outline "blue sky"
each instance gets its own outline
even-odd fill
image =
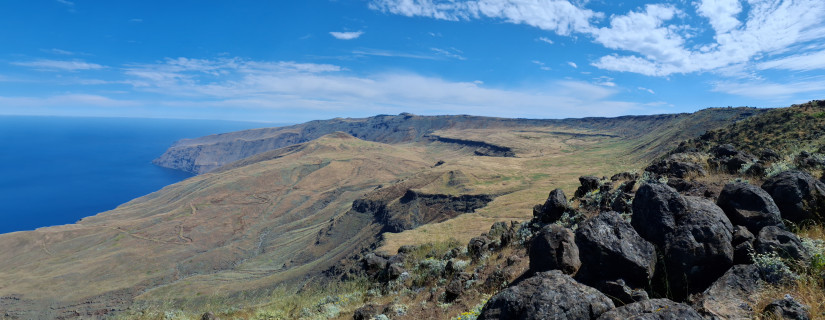
[[[425,0],[157,1],[9,0],[0,3],[0,114],[193,118],[288,122],[406,112],[421,114],[467,114],[510,117],[549,118],[688,112],[708,107],[742,106],[779,107],[825,97],[825,2],[820,0],[697,0],[693,1],[519,0]]]

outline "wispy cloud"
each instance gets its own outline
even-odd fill
[[[416,59],[436,60],[438,58],[431,55],[420,54],[414,53],[408,53],[376,49],[370,49],[366,48],[353,51],[352,53],[356,55],[376,56],[389,57],[396,57]]]
[[[556,117],[592,115],[617,115],[629,112],[640,113],[643,107],[634,103],[612,100],[617,91],[598,85],[572,81],[561,81],[534,88],[508,89],[485,87],[482,82],[459,82],[409,73],[382,73],[364,76],[357,76],[339,66],[319,64],[302,64],[291,62],[261,62],[235,58],[207,60],[177,58],[150,65],[131,66],[127,71],[128,81],[137,90],[152,92],[182,99],[166,99],[178,104],[194,103],[205,106],[249,108],[325,110],[347,115],[353,110],[370,113],[388,113],[415,110],[423,114],[466,113],[495,116]],[[512,110],[515,105],[519,106],[518,110]]]
[[[573,68],[578,68],[577,64],[573,62],[567,62],[568,65]]]
[[[76,3],[66,0],[56,0],[56,2],[57,2],[64,5],[70,6],[74,6],[75,4]]]
[[[820,93],[825,91],[825,77],[817,77],[785,83],[779,83],[767,81],[757,81],[739,82],[725,81],[717,82],[714,86],[714,91],[748,97],[779,101],[798,94],[805,93]],[[809,99],[821,98],[821,96],[815,97]]]
[[[50,107],[54,106],[66,108],[79,106],[84,107],[94,106],[95,107],[131,107],[140,106],[140,103],[135,101],[113,99],[105,96],[89,94],[68,94],[64,95],[59,95],[48,97],[18,97],[0,96],[0,105],[20,108],[21,107]]]
[[[143,19],[137,18],[133,18],[128,21],[134,23],[139,23],[143,22]]]
[[[359,38],[364,32],[362,31],[358,31],[354,32],[329,32],[334,38],[342,40],[351,40]]]
[[[554,44],[554,42],[550,39],[546,37],[540,37],[535,40],[540,41],[550,44]]]
[[[439,55],[449,58],[461,60],[466,60],[466,58],[460,54],[464,53],[463,52],[454,48],[445,49],[435,48],[431,48],[431,52],[432,51]]]
[[[42,49],[41,51],[48,53],[60,55],[74,55],[75,53],[70,51],[54,48],[50,49]]]
[[[92,70],[103,69],[107,67],[94,63],[90,63],[78,60],[56,60],[40,59],[42,60],[12,62],[13,65],[28,67],[43,71],[69,71]]]
[[[655,94],[654,90],[647,88],[643,87],[639,87],[636,89],[643,91],[645,91],[651,94]]]
[[[748,6],[743,6],[739,0],[709,0],[685,1],[668,4],[650,4],[624,14],[610,15],[607,26],[602,26],[604,14],[583,7],[588,1],[542,0],[525,1],[503,0],[460,0],[448,1],[372,0],[368,7],[384,12],[406,16],[418,16],[444,20],[499,19],[509,23],[528,25],[564,36],[580,34],[615,52],[596,59],[591,65],[606,70],[637,73],[652,76],[666,76],[676,73],[691,73],[713,71],[743,63],[753,65],[759,57],[781,62],[761,65],[765,67],[814,68],[821,68],[819,63],[802,63],[801,59],[789,61],[780,56],[793,48],[811,41],[825,39],[825,23],[821,18],[825,13],[825,2],[820,0],[748,1]],[[688,25],[687,20],[691,14],[707,22],[708,30],[703,30],[701,25]],[[714,35],[710,41],[695,36],[703,31]]]
[[[782,58],[759,63],[756,67],[763,70],[768,69],[780,69],[800,71],[805,71],[821,69],[825,69],[825,51],[820,51],[814,52],[789,56]]]
[[[532,60],[531,62],[539,66],[540,69],[546,71],[550,71],[551,69],[550,67],[546,66],[544,62],[539,61],[535,60]]]

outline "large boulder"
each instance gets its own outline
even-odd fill
[[[742,226],[734,226],[733,233],[732,244],[734,248],[734,264],[748,264],[753,263],[751,254],[755,253],[754,245],[755,237],[748,229]]]
[[[588,193],[595,190],[599,189],[600,183],[600,178],[593,176],[582,176],[578,178],[580,182],[580,187],[576,191],[574,195],[576,197],[582,197]]]
[[[812,319],[807,307],[796,300],[791,295],[787,295],[782,299],[775,300],[766,306],[763,313],[767,318],[774,319],[803,320],[807,320]]]
[[[676,228],[676,220],[677,216],[684,215],[687,209],[687,204],[684,198],[674,189],[666,185],[659,183],[648,183],[643,185],[637,190],[633,203],[633,210],[631,224],[640,236],[655,244],[663,244],[665,240],[666,235],[673,233]]]
[[[614,308],[613,302],[606,296],[594,288],[578,283],[569,276],[564,274],[559,270],[542,272],[517,284],[503,290],[494,296],[485,304],[478,319],[499,319],[503,320],[512,319],[536,320],[541,319],[595,319],[605,312]]]
[[[668,236],[663,245],[668,278],[676,297],[680,297],[684,293],[694,293],[704,290],[733,264],[732,225],[720,208],[706,199],[694,197],[686,197],[688,208],[687,214],[683,215],[681,219],[677,219],[677,227],[674,233]]]
[[[553,270],[561,270],[563,273],[572,275],[578,271],[581,265],[579,250],[575,242],[575,236],[571,230],[555,224],[551,224],[543,228],[531,241],[529,253],[530,261],[530,270],[534,272],[539,272]]]
[[[569,206],[566,196],[561,188],[551,191],[547,199],[544,204],[536,207],[533,214],[544,223],[551,223],[560,219],[564,213],[564,212],[568,210]]]
[[[633,303],[616,308],[601,315],[597,320],[625,320],[629,319],[638,320],[668,320],[672,319],[689,320],[703,320],[704,318],[692,308],[688,305],[676,302],[666,299],[653,299]]]
[[[756,304],[756,296],[762,288],[764,282],[756,265],[736,265],[731,268],[721,277],[702,293],[692,297],[692,303],[697,310],[711,319],[753,319],[755,315],[755,310],[751,307]]]
[[[801,261],[809,261],[810,257],[798,236],[788,231],[772,226],[761,229],[754,244],[756,252],[763,254],[770,253],[775,253],[783,258]]]
[[[723,210],[733,224],[747,227],[750,232],[757,235],[763,227],[770,226],[775,226],[785,229],[779,209],[769,194],[759,187],[746,183],[730,183],[725,186],[719,196],[716,204]]]
[[[800,171],[786,171],[780,173],[766,181],[761,187],[770,194],[781,212],[782,218],[795,223],[799,223],[806,220],[812,220],[818,222],[825,222],[825,184],[817,180],[808,173]]]
[[[386,259],[373,253],[369,253],[364,257],[362,261],[365,272],[371,277],[376,278],[380,277],[387,266],[388,262]]]
[[[702,166],[693,162],[681,161],[677,155],[673,155],[665,159],[661,160],[652,164],[645,169],[645,171],[651,172],[659,175],[677,178],[685,178],[701,176],[705,176],[706,172]]]
[[[676,299],[683,299],[689,294],[703,290],[728,269],[733,264],[733,253],[732,238],[733,226],[722,210],[713,203],[705,199],[696,197],[683,197],[670,187],[659,183],[649,183],[639,189],[634,200],[632,223],[641,236],[655,245],[663,252],[668,288]]]
[[[622,279],[632,287],[645,287],[653,276],[656,262],[656,255],[654,246],[649,242],[645,240],[616,212],[602,212],[586,222],[576,230],[575,239],[582,265],[576,276],[577,281],[596,287],[601,281]]]
[[[474,259],[478,259],[480,258],[489,252],[489,248],[492,241],[488,237],[484,236],[479,236],[471,239],[468,243],[467,250],[468,248],[468,254]]]

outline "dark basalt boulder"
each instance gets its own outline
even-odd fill
[[[603,281],[596,286],[601,292],[605,294],[613,300],[615,304],[620,306],[640,301],[648,300],[649,298],[647,292],[642,289],[635,289],[631,288],[625,283],[623,279],[619,279],[614,281]]]
[[[643,238],[649,241],[662,250],[669,289],[677,299],[684,299],[688,294],[703,290],[728,269],[733,264],[733,253],[732,238],[733,226],[720,208],[710,201],[695,197],[683,197],[670,187],[659,183],[650,183],[643,186],[637,191],[633,207],[632,225]]]
[[[761,187],[770,194],[781,212],[782,218],[795,223],[799,223],[806,220],[812,220],[818,222],[825,222],[825,184],[817,180],[807,173],[800,171],[786,171],[780,173],[766,181]]]
[[[488,237],[484,236],[479,236],[471,239],[468,244],[468,254],[474,259],[479,259],[484,255],[488,253],[491,241]]]
[[[779,299],[772,302],[766,306],[763,312],[764,316],[771,319],[805,320],[812,319],[807,307],[794,299],[791,295],[786,295],[783,299]]]
[[[631,224],[640,236],[654,244],[663,244],[665,240],[665,236],[672,233],[676,228],[676,217],[685,213],[687,209],[687,203],[683,197],[674,189],[666,185],[659,183],[649,183],[642,185],[637,191],[633,203],[633,210]]]
[[[768,162],[772,162],[780,159],[782,157],[774,150],[769,148],[765,148],[762,152],[760,156],[760,160]]]
[[[663,245],[665,261],[669,281],[675,297],[680,297],[684,294],[699,292],[706,288],[733,265],[732,225],[719,207],[706,199],[693,197],[685,197],[688,204],[687,212],[677,221],[677,227],[673,234],[668,235]]]
[[[809,261],[810,257],[802,244],[801,240],[794,234],[788,231],[780,229],[777,227],[772,226],[761,229],[754,244],[756,252],[763,254],[770,253],[775,253],[781,257],[801,261]]]
[[[575,236],[571,230],[554,224],[543,227],[540,232],[531,241],[529,253],[530,261],[530,270],[534,272],[539,272],[553,270],[560,270],[566,274],[576,274],[581,265],[579,250],[575,242]]]
[[[626,320],[630,319],[637,320],[668,320],[672,319],[689,320],[703,320],[704,318],[692,308],[688,305],[676,302],[666,299],[653,299],[633,303],[611,310],[601,315],[597,320]]]
[[[614,308],[613,302],[606,296],[597,290],[577,282],[560,271],[555,270],[537,274],[501,291],[490,299],[483,308],[478,318],[480,320],[489,319],[512,320],[519,319],[528,320],[551,319],[595,319],[605,312]]]
[[[623,279],[632,287],[643,287],[648,284],[653,275],[656,262],[655,248],[651,243],[645,240],[616,212],[602,212],[579,227],[576,232],[575,241],[578,248],[582,266],[576,275],[576,279],[581,282],[596,287],[601,281]]]
[[[752,234],[758,234],[763,227],[770,226],[774,226],[785,229],[779,209],[769,194],[759,187],[745,183],[730,183],[725,186],[719,196],[716,204],[722,209],[733,224],[745,226]]]
[[[739,152],[733,145],[729,144],[723,144],[715,147],[711,150],[712,154],[716,157],[729,157],[737,155]]]
[[[742,226],[734,226],[732,244],[734,248],[734,264],[749,264],[753,262],[751,255],[755,253],[754,244],[756,237],[746,228]]]
[[[755,296],[762,287],[763,282],[758,269],[755,265],[736,265],[731,268],[721,277],[717,280],[706,290],[702,293],[691,298],[691,304],[702,314],[711,319],[754,319],[755,313],[752,307],[756,303]]]
[[[560,219],[564,213],[564,212],[568,210],[569,206],[566,196],[562,189],[556,189],[551,191],[547,199],[543,205],[537,206],[534,212],[534,216],[544,223],[551,223]]]
[[[589,192],[599,189],[600,183],[600,178],[593,176],[582,176],[578,178],[580,182],[580,187],[576,191],[574,195],[575,197],[580,198],[587,194]]]
[[[353,317],[354,320],[366,320],[373,319],[375,316],[384,313],[385,307],[372,304],[368,304],[355,310]]]
[[[383,273],[387,266],[388,261],[384,258],[377,255],[373,253],[369,253],[362,259],[364,270],[370,277],[377,278]]]
[[[647,167],[645,171],[651,172],[659,175],[677,178],[686,178],[700,176],[705,176],[706,172],[702,166],[698,164],[690,162],[681,161],[673,156],[659,161]]]
[[[637,173],[625,172],[621,172],[623,173],[614,174],[614,175],[610,177],[610,180],[614,182],[621,180],[636,180],[640,177]]]

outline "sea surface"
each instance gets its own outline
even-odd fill
[[[275,124],[204,120],[142,119],[126,118],[97,118],[0,116],[0,233],[35,229],[40,227],[73,223],[82,218],[112,209],[130,200],[153,192],[191,176],[185,172],[154,166],[151,161],[163,153],[171,144],[180,139],[253,128],[279,126]]]

